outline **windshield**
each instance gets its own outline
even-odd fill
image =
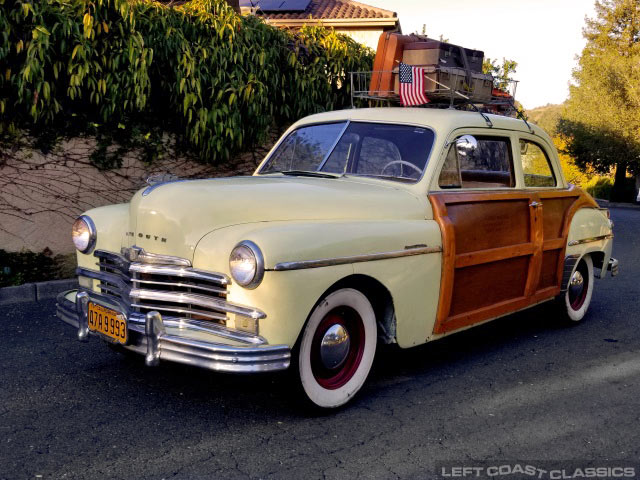
[[[426,164],[434,139],[434,132],[427,128],[403,125],[357,122],[340,122],[305,126],[291,132],[272,154],[259,173],[264,174],[282,172],[319,172],[380,177],[402,181],[417,181],[421,176]]]

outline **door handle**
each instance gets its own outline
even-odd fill
[[[531,207],[537,208],[542,206],[542,203],[540,202],[534,201],[528,205]]]

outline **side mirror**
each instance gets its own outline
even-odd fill
[[[471,135],[464,135],[455,140],[456,150],[459,157],[465,157],[469,154],[471,154],[476,151],[478,147],[478,143],[475,137]]]

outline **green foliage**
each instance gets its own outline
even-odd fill
[[[600,173],[609,173],[615,166],[616,177],[612,199],[619,200],[624,195],[626,172],[640,173],[640,37],[640,5],[637,0],[604,0],[596,2],[596,18],[588,19],[584,32],[587,43],[581,55],[578,68],[574,72],[575,85],[570,87],[570,95],[557,128],[567,143],[566,152],[575,158],[577,165],[584,169],[589,167]]]
[[[607,201],[610,197],[613,186],[613,180],[608,177],[596,176],[591,179],[585,186],[586,191],[595,198],[606,199]]]
[[[51,250],[47,249],[41,252],[34,252],[26,250],[19,252],[10,252],[0,249],[0,287],[20,285],[26,283],[43,281],[66,278],[72,278],[75,274],[76,261],[75,254],[67,255],[59,255],[53,256]]]
[[[596,176],[586,183],[585,187],[586,191],[594,197],[611,201],[614,187],[614,182],[611,177],[601,176]],[[630,202],[634,202],[635,198],[635,181],[631,178],[626,178],[623,187],[619,201]]]
[[[234,153],[261,140],[268,126],[275,121],[291,122],[304,115],[349,106],[350,98],[348,71],[372,69],[373,52],[347,37],[321,27],[304,28],[299,34],[273,28],[254,16],[241,17],[223,0],[194,0],[178,7],[167,6],[148,0],[53,0],[19,1],[0,0],[0,134],[14,134],[20,129],[29,129],[36,137],[58,138],[62,135],[91,134],[98,137],[98,147],[92,159],[101,169],[117,166],[122,152],[109,149],[113,141],[124,147],[142,147],[150,160],[157,155],[163,130],[175,133],[186,147],[208,162],[224,161]]]
[[[509,60],[504,57],[502,64],[497,64],[498,60],[485,57],[483,61],[483,73],[487,73],[494,76],[494,84],[496,88],[507,91],[509,85],[509,81],[516,72],[518,63],[513,60]]]

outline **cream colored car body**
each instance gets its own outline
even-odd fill
[[[276,175],[181,181],[153,186],[136,193],[130,203],[97,208],[87,212],[97,227],[97,249],[119,252],[122,247],[138,246],[149,252],[188,258],[195,268],[229,275],[229,254],[238,242],[251,239],[264,253],[266,272],[260,286],[248,290],[233,282],[229,288],[228,301],[259,309],[267,315],[259,323],[259,333],[270,344],[285,344],[293,348],[310,313],[323,294],[339,281],[352,276],[366,276],[378,282],[389,292],[395,312],[394,339],[401,347],[411,347],[442,336],[433,334],[439,298],[442,267],[442,235],[428,198],[429,192],[438,190],[437,180],[447,152],[446,144],[462,133],[491,134],[498,132],[514,138],[533,138],[547,147],[560,188],[566,187],[552,141],[536,125],[532,135],[523,121],[490,115],[494,127],[489,129],[481,114],[429,109],[384,108],[347,110],[309,116],[290,127],[289,132],[303,125],[342,120],[406,124],[431,128],[435,133],[435,140],[423,177],[414,184],[351,176],[333,179],[290,177]],[[290,271],[274,271],[277,263],[337,258],[400,251],[411,245],[435,246],[434,253]],[[612,233],[606,214],[594,208],[583,208],[573,218],[568,241],[598,237]],[[610,258],[612,239],[567,247],[567,254],[604,253],[604,266]],[[78,254],[78,266],[96,270],[96,257]],[[514,158],[517,190],[523,188],[519,158]]]

